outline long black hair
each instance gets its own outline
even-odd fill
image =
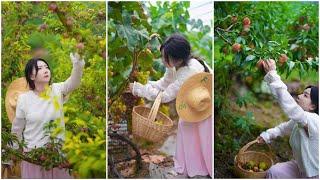
[[[38,65],[37,67],[37,62],[39,61],[43,61],[48,67],[49,71],[50,70],[50,66],[49,65],[44,59],[38,58],[34,58],[30,59],[27,63],[25,67],[25,77],[30,89],[33,90],[35,89],[35,85],[33,80],[31,78],[32,73],[33,69],[33,67],[36,71],[36,73],[35,75],[36,77],[39,70]],[[49,83],[50,85],[51,80],[51,78]]]
[[[182,59],[181,66],[186,66],[191,58],[194,58],[198,60],[203,66],[205,70],[205,72],[209,72],[209,68],[205,65],[204,61],[198,57],[191,55],[191,48],[190,44],[185,37],[179,34],[173,34],[166,39],[164,43],[160,46],[160,50],[163,56],[166,63],[169,64],[169,59],[170,59],[175,62],[177,61],[181,61]]]
[[[318,114],[319,114],[319,103],[318,105],[319,99],[319,88],[316,86],[310,85],[305,88],[306,89],[310,88],[311,89],[310,92],[310,96],[312,104],[316,106],[315,107],[314,112]]]

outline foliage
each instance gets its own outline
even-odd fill
[[[14,80],[19,77],[24,76],[24,67],[27,61],[33,57],[42,57],[48,61],[52,72],[52,82],[58,82],[65,81],[69,76],[72,68],[72,64],[68,53],[78,51],[82,56],[86,62],[80,87],[71,94],[68,101],[64,106],[66,129],[66,139],[62,149],[71,165],[72,170],[83,178],[92,178],[97,177],[104,178],[106,175],[105,166],[106,162],[105,115],[106,111],[105,106],[105,85],[105,72],[106,67],[105,54],[106,41],[105,36],[106,26],[105,22],[106,14],[105,3],[101,2],[3,2],[2,5],[2,76],[2,97],[5,97],[8,85]],[[2,137],[8,134],[7,140],[15,137],[10,136],[11,126],[3,107],[2,114]],[[50,9],[52,4],[56,5],[58,9]],[[60,153],[53,155],[57,158],[63,154]],[[8,144],[2,138],[2,145]],[[51,166],[55,162],[51,158]],[[31,156],[32,159],[36,159],[36,156]],[[2,100],[2,105],[4,108],[4,100]]]

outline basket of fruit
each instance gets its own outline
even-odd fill
[[[250,146],[258,142],[255,140],[250,142],[240,149],[239,153],[235,156],[234,160],[235,170],[236,175],[237,175],[242,178],[265,178],[266,174],[266,171],[273,165],[273,161],[271,157],[267,154],[263,152],[251,151],[247,151]],[[271,153],[271,147],[267,143],[268,149]]]
[[[167,116],[161,112],[158,112],[161,102],[162,92],[160,92],[157,96],[155,100],[151,109],[147,107],[143,106],[136,106],[133,108],[132,115],[132,125],[133,135],[146,139],[153,142],[157,142],[163,140],[170,132],[173,126],[173,121]]]

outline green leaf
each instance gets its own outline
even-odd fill
[[[293,67],[295,66],[295,62],[291,61],[289,61],[287,62],[288,66],[288,71],[292,71]]]
[[[254,55],[250,55],[246,57],[245,61],[251,61],[255,59],[255,56]]]

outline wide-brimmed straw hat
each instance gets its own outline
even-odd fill
[[[8,117],[8,119],[12,122],[15,116],[16,108],[18,97],[20,94],[29,90],[29,87],[25,78],[23,77],[22,77],[13,81],[9,86],[7,90],[5,101],[5,106]]]
[[[179,116],[183,121],[192,122],[198,122],[207,119],[212,113],[212,74],[203,72],[205,73],[199,73],[192,76],[185,81],[181,87],[178,93],[176,100],[176,108]]]

